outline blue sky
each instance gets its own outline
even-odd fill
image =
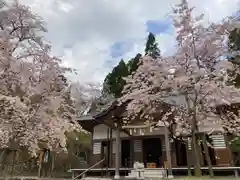
[[[132,49],[133,43],[131,42],[117,42],[113,44],[110,48],[111,53],[111,57],[116,58],[122,57],[122,55],[129,51],[130,51],[131,47]]]
[[[98,1],[82,0],[70,0],[66,1],[62,0],[19,0],[19,2],[30,6],[33,12],[41,16],[45,21],[47,25],[48,31],[45,35],[47,40],[51,42],[53,50],[53,54],[63,59],[65,65],[78,69],[78,75],[70,78],[81,83],[92,82],[102,82],[107,73],[111,71],[112,67],[118,63],[121,58],[127,60],[133,57],[139,52],[144,52],[144,47],[149,30],[154,33],[162,53],[167,53],[172,51],[174,47],[174,31],[171,25],[171,21],[165,16],[171,12],[171,7],[181,0],[170,0],[166,1],[154,0],[149,1],[145,0],[102,0]],[[189,0],[190,5],[195,7],[195,14],[205,13],[206,17],[204,23],[211,21],[216,22],[238,10],[239,6],[240,0],[227,0]]]
[[[151,32],[156,35],[167,32],[171,27],[172,26],[172,22],[171,22],[170,18],[165,19],[167,20],[150,20],[146,22],[147,30],[149,32]]]
[[[171,22],[170,18],[168,18],[164,20],[148,20],[146,23],[146,30],[148,33],[151,32],[157,36],[162,33],[167,33],[171,30],[172,26],[172,22]],[[124,54],[130,51],[134,44],[134,40],[133,42],[126,41],[128,42],[117,42],[112,45],[110,49],[111,53],[111,57],[116,58],[120,58],[119,60],[121,59]],[[145,38],[146,41],[147,37],[147,35]],[[115,62],[112,63],[115,64]],[[139,52],[142,53],[144,52]]]

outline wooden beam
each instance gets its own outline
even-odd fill
[[[158,123],[148,123],[150,124],[138,125],[128,125],[122,126],[122,129],[139,129],[148,128],[157,124]]]

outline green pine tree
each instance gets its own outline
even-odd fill
[[[234,52],[235,51],[240,51],[240,29],[236,29],[238,28],[234,29],[231,33],[230,31],[228,46],[230,51]],[[235,72],[230,72],[232,76],[236,76],[236,77],[232,83],[237,87],[239,88],[240,86],[240,74],[235,74]],[[240,68],[240,57],[238,54],[237,56],[231,57],[229,60],[234,64]]]
[[[229,37],[229,43],[228,43],[230,50],[235,51],[239,51],[240,49],[240,29],[235,28],[230,34]]]
[[[112,70],[112,72],[107,75],[104,81],[103,90],[105,92],[110,93],[108,94],[113,94],[116,98],[121,96],[121,93],[125,84],[125,80],[122,78],[128,76],[128,68],[124,61],[122,59],[117,66]]]
[[[155,59],[159,57],[160,55],[160,49],[158,47],[158,43],[156,41],[155,36],[154,34],[150,32],[147,39],[145,50],[145,55],[148,55]]]
[[[139,52],[135,57],[128,61],[130,62],[127,63],[128,69],[128,73],[129,75],[136,71],[139,66],[139,61],[142,56]]]

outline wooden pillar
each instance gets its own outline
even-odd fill
[[[167,164],[168,174],[168,178],[173,178],[172,169],[171,154],[170,149],[169,134],[167,127],[165,125],[164,130],[165,142],[166,150]]]
[[[112,128],[110,128],[110,133],[109,146],[110,144],[109,151],[109,167],[112,167],[113,166],[112,162],[113,160],[112,156],[113,158],[113,147],[112,134]]]
[[[130,166],[133,167],[134,163],[134,157],[135,159],[134,154],[134,141],[131,137],[130,142]]]
[[[107,164],[106,169],[106,174],[108,177],[109,174],[108,173],[109,171],[108,170],[110,162],[109,155],[110,157],[110,128],[108,128],[107,131],[107,152],[104,158],[105,158],[106,166]]]
[[[115,152],[115,174],[114,179],[120,179],[120,175],[119,171],[120,167],[120,142],[121,144],[120,135],[120,125],[121,124],[117,123],[116,134],[116,144],[115,149],[116,147]]]
[[[169,145],[173,147],[170,147],[171,157],[172,163],[172,167],[176,167],[177,165],[177,159],[176,152],[177,154],[176,149],[176,148],[174,143],[172,143]]]

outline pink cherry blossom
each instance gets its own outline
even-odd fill
[[[223,59],[228,50],[224,45],[225,38],[231,30],[239,24],[230,17],[225,19],[219,24],[211,24],[207,27],[203,26],[201,22],[203,15],[195,18],[192,14],[193,8],[189,8],[187,1],[183,0],[181,4],[177,5],[174,9],[172,17],[177,34],[176,39],[178,43],[175,55],[168,57],[161,57],[155,60],[147,56],[143,57],[140,61],[140,66],[134,74],[126,78],[126,85],[124,89],[124,95],[119,100],[119,104],[130,101],[127,107],[127,115],[126,119],[129,119],[128,124],[135,120],[160,121],[167,125],[176,124],[176,132],[186,134],[196,131],[212,132],[212,127],[224,126],[225,127],[215,129],[239,133],[231,128],[231,121],[226,118],[220,118],[219,114],[212,114],[218,106],[223,104],[230,105],[230,104],[240,102],[240,90],[228,83],[233,78],[226,72],[236,70],[233,65],[229,62]],[[235,123],[240,120],[236,117],[233,122]]]
[[[1,147],[10,147],[14,145],[27,147],[34,156],[39,148],[48,148],[58,150],[66,148],[66,138],[65,133],[69,131],[81,130],[81,128],[75,120],[76,110],[75,102],[72,101],[72,97],[68,80],[63,76],[73,70],[63,67],[60,59],[51,56],[51,46],[45,42],[42,34],[45,30],[43,21],[39,17],[35,15],[26,7],[16,2],[8,5],[5,1],[5,5],[1,7],[0,16],[0,81],[1,85],[0,90],[0,104],[1,108],[0,115],[0,133],[4,136],[1,136],[0,143]]]

